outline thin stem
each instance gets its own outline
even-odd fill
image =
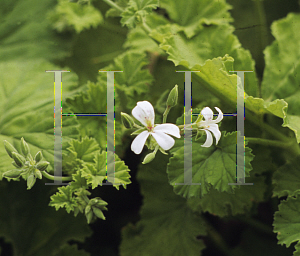
[[[42,171],[42,175],[47,178],[51,180],[55,180],[66,181],[71,181],[72,179],[73,178],[69,176],[65,177],[60,177],[54,176],[50,174],[45,171]]]
[[[145,19],[144,17],[143,19],[142,26],[145,31],[149,34],[152,32],[152,29],[146,24]]]
[[[285,148],[290,147],[292,143],[291,142],[287,143],[280,141],[271,140],[259,138],[256,138],[246,137],[246,140],[250,143],[258,144],[267,146],[271,146]]]
[[[157,153],[159,146],[158,144],[155,148],[156,149],[152,152],[155,154]]]
[[[134,123],[134,125],[132,125],[136,128],[139,128],[140,129],[145,127],[142,127]]]
[[[120,12],[124,12],[124,9],[117,5],[117,4],[110,0],[103,0],[103,1],[112,7],[120,11]]]
[[[163,123],[166,123],[167,116],[171,108],[172,107],[168,106],[167,107],[164,113],[163,114]]]

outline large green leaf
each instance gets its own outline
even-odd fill
[[[175,185],[175,183],[184,183],[184,152],[183,139],[177,140],[175,145],[171,152],[173,155],[170,159],[167,170],[170,183],[174,188],[175,193],[188,198],[195,197],[199,198],[208,193],[212,187],[221,192],[228,192],[233,193],[235,185],[228,185],[228,183],[236,183],[236,138],[237,134],[236,132],[225,134],[224,131],[217,146],[215,144],[208,148],[202,147],[206,138],[203,136],[198,140],[192,143],[192,180],[187,181],[185,182],[200,183],[202,185]],[[245,147],[245,177],[249,176],[249,173],[252,168],[250,163],[254,156],[251,152],[251,148]]]
[[[274,226],[274,230],[277,234],[278,243],[282,245],[284,244],[288,247],[290,247],[291,243],[297,242],[296,247],[297,251],[292,255],[299,256],[300,254],[299,250],[300,230],[300,200],[299,196],[294,197],[288,197],[287,200],[282,201],[279,206],[279,210],[275,214],[273,226]]]
[[[1,114],[0,121],[0,141],[6,140],[12,144],[16,149],[20,151],[20,140],[22,136],[29,145],[31,152],[33,156],[41,150],[45,159],[50,162],[49,170],[53,170],[54,158],[54,113],[53,108],[54,102],[53,98],[54,90],[53,92],[54,73],[45,73],[45,70],[60,70],[51,64],[39,60],[33,61],[22,61],[10,61],[0,63],[0,70],[2,70],[0,81],[0,110]],[[73,138],[77,138],[78,134],[78,124],[75,117],[63,117],[62,122],[62,143],[63,151],[65,151],[69,141]],[[62,97],[63,102],[66,97],[70,95],[72,88],[76,83],[77,80],[73,73],[64,73],[62,82],[63,86]],[[11,161],[2,144],[0,147],[0,176],[2,179],[2,173],[12,168]]]
[[[287,112],[284,118],[283,126],[289,128],[294,131],[299,144],[300,141],[300,103],[299,99],[300,93],[299,82],[300,84],[300,78],[299,74],[300,70],[300,47],[299,49],[300,41],[300,34],[297,32],[300,25],[300,15],[291,13],[285,18],[275,22],[272,25],[272,33],[276,39],[271,46],[267,47],[265,51],[265,55],[266,67],[264,73],[262,84],[262,96],[268,101],[276,99],[284,99],[288,104],[288,109],[284,112]]]
[[[58,211],[48,206],[50,191],[53,187],[38,183],[30,190],[25,190],[25,182],[12,182],[2,181],[0,185],[0,193],[1,197],[0,204],[1,209],[5,209],[0,212],[0,236],[5,238],[6,241],[12,243],[14,255],[34,256],[47,255],[51,255],[55,253],[59,247],[71,240],[83,242],[87,236],[91,235],[91,231],[82,215],[76,218],[68,214],[64,211]]]
[[[174,194],[171,187],[168,183],[167,177],[165,171],[168,158],[158,153],[156,157],[150,164],[143,166],[138,173],[138,179],[141,185],[142,193],[144,197],[144,203],[141,212],[141,220],[135,225],[130,224],[125,227],[122,232],[123,239],[120,247],[121,255],[128,256],[138,256],[143,255],[154,256],[158,255],[171,256],[181,256],[183,255],[196,256],[200,255],[200,251],[204,248],[204,243],[195,237],[199,235],[205,235],[205,225],[202,219],[191,211],[186,204],[186,200]]]
[[[200,70],[196,75],[203,79],[206,83],[214,81],[208,81],[207,76],[211,77],[218,76],[219,69],[222,68],[222,64],[219,64],[220,67],[216,69],[210,69],[208,74],[203,73],[203,70],[209,60],[212,59],[225,56],[227,54],[234,58],[234,66],[230,66],[229,70],[251,70],[255,73],[254,62],[249,51],[242,48],[236,36],[233,35],[233,27],[227,24],[218,26],[213,25],[206,27],[200,31],[193,38],[188,39],[179,27],[177,29],[173,26],[166,26],[162,29],[165,37],[161,43],[160,47],[166,51],[169,56],[168,59],[172,61],[176,65],[182,65],[189,69]],[[256,76],[252,74],[245,74],[245,90],[249,95],[256,96],[257,94],[257,85]],[[211,85],[210,85],[214,91],[218,89]],[[236,79],[233,83],[236,89]],[[221,88],[224,87],[222,83],[220,83]],[[158,33],[160,28],[157,28]]]
[[[70,40],[65,37],[60,36],[50,27],[51,23],[46,17],[49,11],[53,9],[56,3],[56,0],[47,0],[43,1],[35,0],[25,0],[21,1],[17,0],[1,0],[0,19],[0,59],[1,61],[24,57],[24,59],[33,58],[45,58],[49,60],[60,59],[70,55]]]
[[[278,170],[274,173],[272,181],[274,185],[273,196],[279,196],[277,197],[288,196],[295,196],[300,190],[299,186],[300,178],[300,155],[293,160],[293,161],[281,166]]]
[[[233,21],[228,10],[230,9],[230,5],[227,4],[225,0],[207,0],[197,1],[191,0],[183,1],[177,0],[173,1],[167,0],[161,0],[160,3],[162,8],[166,9],[171,19],[180,25],[184,27],[184,31],[188,38],[193,36],[205,25],[210,25],[212,24],[217,25],[227,23]]]
[[[269,150],[263,147],[254,150],[255,156],[254,160],[251,162],[253,169],[250,173],[250,177],[247,177],[245,181],[247,183],[253,183],[253,185],[239,185],[234,191],[234,193],[222,192],[218,191],[213,188],[206,194],[201,198],[189,198],[188,201],[189,206],[195,211],[202,212],[207,212],[221,217],[249,213],[254,205],[264,200],[264,197],[266,192],[267,186],[265,183],[265,179],[262,173],[268,171],[270,168],[272,161]]]

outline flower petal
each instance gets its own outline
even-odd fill
[[[220,141],[221,133],[217,124],[210,124],[209,128],[207,128],[208,130],[212,132],[216,139],[216,144],[218,144],[219,139]]]
[[[211,121],[211,123],[219,123],[223,118],[223,114],[221,110],[217,107],[214,108],[218,111],[218,114],[219,112],[217,119]]]
[[[155,116],[154,109],[151,103],[147,101],[139,101],[138,103],[137,101],[137,106],[134,107],[132,111],[132,115],[145,126],[147,127],[147,123],[146,120],[150,120],[153,127],[154,125],[154,120]]]
[[[140,154],[148,137],[150,133],[148,131],[144,131],[138,135],[133,141],[131,145],[131,150],[136,154]]]
[[[202,109],[201,113],[206,121],[211,121],[213,118],[213,111],[208,107],[204,107],[206,108]]]
[[[158,131],[165,132],[163,133],[169,134],[178,138],[180,138],[180,130],[176,125],[167,123],[168,124],[161,124],[157,125],[154,129],[154,132]]]
[[[152,135],[159,145],[159,146],[165,150],[169,150],[170,148],[174,146],[175,142],[175,141],[172,137],[168,135],[163,132],[159,131],[157,131],[150,134],[152,134]]]
[[[206,130],[204,130],[206,133],[207,137],[205,143],[202,145],[200,146],[205,147],[210,147],[212,145],[213,141],[213,140],[212,136],[210,132]]]

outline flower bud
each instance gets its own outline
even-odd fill
[[[25,164],[26,160],[23,156],[18,153],[14,152],[12,152],[12,158],[13,158],[15,162],[18,167],[21,167]]]
[[[35,173],[34,174],[36,178],[42,179],[42,174],[40,170],[36,169],[35,168]]]
[[[88,214],[91,210],[92,209],[90,204],[88,204],[85,209],[85,214]]]
[[[173,107],[177,104],[178,98],[178,88],[177,84],[176,84],[169,94],[167,101],[167,106]]]
[[[103,213],[100,209],[96,207],[92,207],[92,209],[95,215],[99,218],[105,220],[106,219]]]
[[[28,145],[22,136],[21,141],[21,149],[24,155],[27,156],[30,152],[29,146]]]
[[[36,181],[36,179],[33,173],[32,173],[28,176],[27,181],[27,188],[28,190],[32,188]]]
[[[144,159],[142,163],[142,164],[146,164],[151,162],[155,157],[155,153],[153,152],[148,154],[147,154]]]
[[[134,119],[133,121],[132,117],[125,113],[121,112],[121,118],[122,122],[125,127],[126,128],[128,129],[133,128],[134,124]]]
[[[4,173],[3,172],[3,177],[12,178],[18,178],[20,175],[22,171],[23,170],[18,170],[14,169],[16,170],[11,170]]]
[[[4,145],[7,152],[12,159],[12,153],[15,152],[17,153],[18,152],[8,141],[4,140]]]
[[[92,220],[94,215],[93,216],[93,211],[89,211],[88,213],[85,213],[87,219],[87,223],[90,224]]]
[[[35,156],[34,160],[36,163],[41,162],[39,161],[43,158],[41,150],[40,152],[39,150]]]
[[[36,168],[41,171],[45,171],[50,163],[46,161],[41,161],[36,164]]]
[[[12,161],[12,166],[13,164],[16,168],[20,168],[19,167],[15,162],[16,161]]]

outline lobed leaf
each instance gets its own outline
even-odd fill
[[[205,26],[210,25],[221,25],[233,21],[229,12],[228,11],[232,7],[223,0],[221,1],[217,0],[213,0],[196,1],[192,0],[182,1],[177,1],[161,0],[160,3],[162,8],[166,9],[171,19],[179,25],[182,26],[185,33],[188,38],[192,37],[200,30]]]
[[[299,184],[300,180],[300,156],[298,156],[291,162],[289,162],[279,167],[274,173],[272,178],[272,182],[274,186],[273,192],[273,196],[283,197],[284,196],[294,196],[300,192]]]
[[[237,132],[229,133],[222,132],[222,135],[218,145],[213,144],[211,147],[207,148],[201,146],[204,142],[207,136],[202,136],[198,141],[192,143],[192,170],[186,170],[188,171],[192,171],[192,180],[185,182],[200,183],[202,185],[174,185],[177,183],[184,183],[184,152],[183,139],[177,140],[175,145],[171,152],[173,155],[170,159],[167,169],[167,171],[170,183],[174,188],[175,193],[184,197],[187,198],[195,197],[200,198],[209,192],[212,187],[221,192],[225,192],[233,193],[235,185],[228,185],[228,183],[236,183],[236,140]],[[253,159],[254,156],[251,152],[251,148],[245,147],[245,177],[249,177],[249,173],[252,168],[250,163]]]
[[[128,5],[124,11],[121,15],[122,16],[121,23],[124,27],[124,24],[130,28],[135,28],[136,24],[142,22],[142,18],[143,20],[147,15],[151,13],[154,8],[155,10],[158,6],[158,0],[129,0],[129,1]]]
[[[283,118],[284,124],[281,126],[290,128],[295,134],[298,144],[300,141],[300,105],[299,101],[300,91],[299,85],[300,81],[299,75],[300,69],[300,50],[299,46],[300,42],[300,36],[297,29],[300,24],[300,14],[290,13],[287,17],[273,23],[271,27],[272,33],[276,40],[264,50],[265,55],[266,67],[264,73],[262,84],[262,94],[266,101],[269,101],[277,99],[284,99],[288,104],[288,108],[285,109],[285,114]]]
[[[112,152],[107,152],[107,161],[106,158],[106,153],[104,150],[101,154],[99,153],[95,155],[94,162],[96,163],[92,164],[86,163],[81,171],[81,175],[86,178],[88,184],[92,185],[92,189],[96,188],[98,185],[102,185],[102,183],[107,177],[107,165],[115,165],[114,176],[114,186],[118,190],[121,183],[125,189],[126,185],[131,183],[130,179],[129,170],[123,161],[121,161],[119,157],[115,154],[115,161],[113,161],[113,157]]]
[[[297,251],[293,255],[299,255],[300,225],[300,199],[298,195],[295,197],[289,197],[285,200],[281,201],[278,208],[279,209],[276,213],[275,211],[273,227],[274,225],[274,231],[277,235],[278,243],[282,245],[284,244],[289,248],[292,243],[297,242],[296,247]]]
[[[77,204],[75,199],[72,194],[73,194],[73,189],[72,187],[68,185],[68,186],[59,187],[57,193],[51,196],[51,203],[50,201],[49,205],[55,207],[57,211],[59,208],[63,208],[65,207],[67,212],[69,213],[72,211],[74,211],[74,206],[75,208]]]

